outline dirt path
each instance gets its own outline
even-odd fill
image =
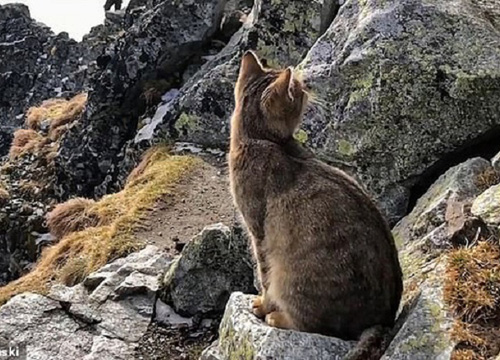
[[[174,254],[178,253],[186,243],[206,226],[215,223],[221,222],[229,226],[233,224],[236,215],[229,190],[227,168],[220,159],[206,158],[200,167],[195,170],[176,187],[174,192],[165,198],[152,213],[144,225],[144,229],[135,234],[138,239],[167,250]]]

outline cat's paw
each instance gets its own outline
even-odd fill
[[[264,300],[263,296],[258,296],[253,299],[252,304],[252,310],[253,314],[259,318],[263,318],[267,315],[266,308],[264,305]]]
[[[265,321],[269,326],[278,328],[287,329],[294,329],[294,327],[292,322],[288,316],[283,312],[279,311],[274,311],[266,315],[265,320]]]

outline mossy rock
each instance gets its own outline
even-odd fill
[[[308,134],[307,146],[316,150],[322,158],[349,162],[371,193],[379,199],[379,203],[391,220],[397,221],[406,211],[412,187],[440,160],[468,146],[472,146],[484,136],[493,136],[500,124],[500,62],[499,11],[497,0],[485,0],[469,6],[467,2],[457,3],[442,1],[410,0],[347,0],[342,6],[332,25],[310,50],[301,66],[308,84],[320,99],[319,104],[308,111],[303,128]]]

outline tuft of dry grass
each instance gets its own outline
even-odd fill
[[[82,113],[85,107],[87,100],[87,93],[83,93],[75,96],[69,100],[61,99],[50,99],[45,101],[39,106],[30,108],[27,113],[26,122],[27,127],[32,130],[38,131],[43,121],[47,121],[49,124],[49,137],[53,139],[61,135],[65,131],[61,130],[56,132],[57,129],[77,119]]]
[[[493,168],[489,168],[479,174],[475,177],[474,182],[478,189],[482,191],[486,190],[492,186],[500,183],[500,172]]]
[[[453,352],[452,357],[451,355],[451,360],[484,360],[480,356],[473,351],[469,349],[461,349]]]
[[[448,262],[445,279],[444,298],[457,320],[452,332],[452,337],[458,342],[457,349],[454,354],[454,359],[485,359],[496,354],[500,351],[500,345],[497,340],[500,335],[500,246],[497,241],[486,241],[482,240],[473,246],[460,248],[451,251],[448,255]]]
[[[37,132],[33,130],[29,129],[20,129],[14,132],[14,136],[11,147],[9,153],[9,159],[13,160],[27,152],[31,152],[35,151],[45,144],[44,137]]]
[[[45,250],[32,272],[0,289],[0,304],[4,303],[13,296],[26,291],[42,293],[46,293],[52,282],[61,282],[72,285],[81,280],[87,275],[113,260],[123,256],[142,247],[134,237],[134,232],[141,224],[148,213],[161,198],[172,192],[175,186],[182,178],[199,164],[200,160],[189,156],[177,156],[169,155],[166,148],[161,147],[153,150],[148,164],[143,172],[125,186],[123,190],[118,193],[105,196],[100,200],[85,208],[89,213],[96,214],[99,220],[99,225],[67,234],[55,245]]]
[[[59,239],[70,233],[83,230],[86,228],[95,226],[99,223],[99,219],[97,215],[92,213],[90,209],[95,204],[94,200],[82,198],[75,198],[58,205],[50,212],[46,215],[47,227],[52,235]]]

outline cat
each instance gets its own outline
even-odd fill
[[[271,326],[327,335],[347,340],[360,338],[364,331],[379,327],[393,327],[402,292],[402,274],[394,241],[389,227],[373,200],[355,180],[343,172],[318,160],[311,151],[302,147],[293,137],[302,120],[309,98],[307,89],[291,67],[279,70],[264,67],[254,52],[248,51],[243,55],[239,75],[235,87],[235,107],[231,120],[230,150],[228,156],[231,194],[250,235],[261,287],[261,295],[253,301],[253,312]]]

